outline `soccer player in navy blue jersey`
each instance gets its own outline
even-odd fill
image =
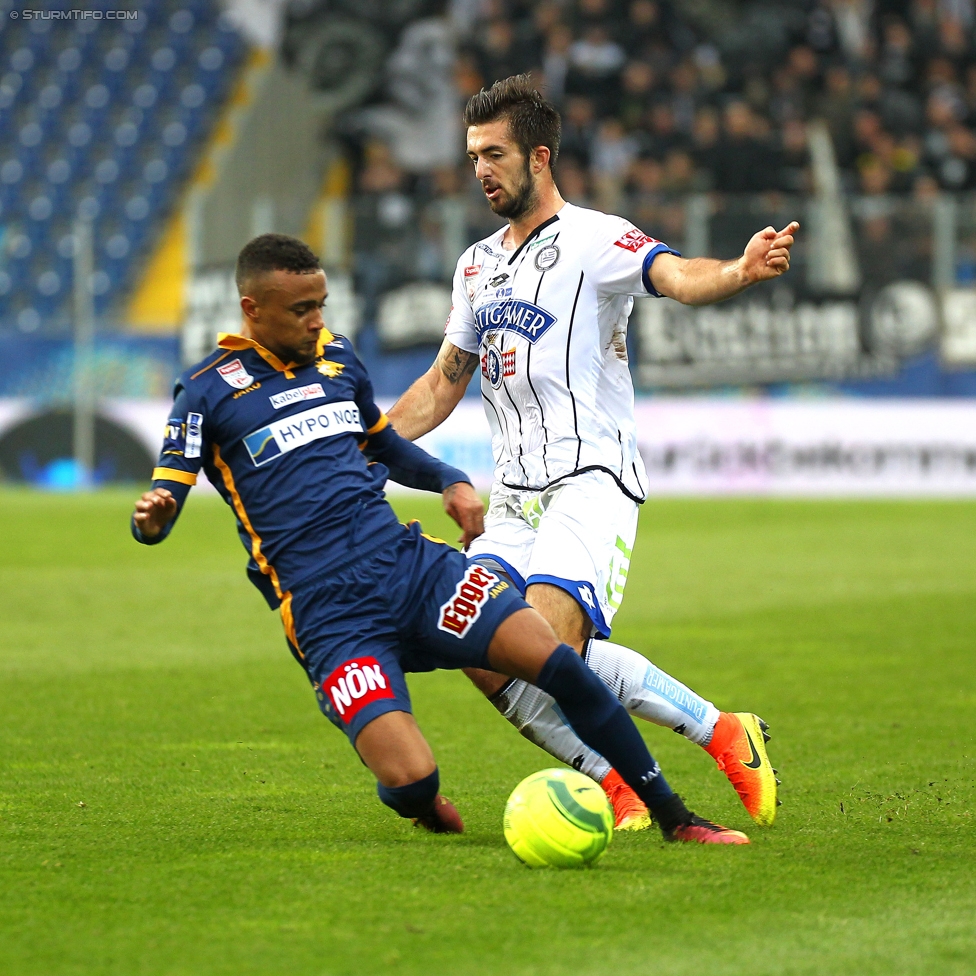
[[[250,242],[239,255],[237,273],[243,319],[241,334],[220,336],[217,350],[181,376],[152,486],[136,504],[131,531],[142,544],[157,544],[168,535],[201,468],[236,515],[239,535],[249,555],[248,574],[272,607],[280,610],[289,647],[313,683],[323,713],[344,732],[375,777],[382,802],[435,832],[459,832],[463,825],[452,805],[440,795],[436,762],[411,713],[404,673],[444,668],[483,667],[533,683],[551,695],[581,739],[608,760],[647,805],[669,840],[698,841],[715,833],[715,825],[694,815],[670,788],[625,711],[602,682],[502,576],[442,542],[424,536],[417,523],[402,526],[386,501],[382,488],[388,477],[406,486],[440,492],[466,543],[482,532],[482,505],[466,476],[398,436],[374,401],[370,380],[347,340],[329,333],[322,318],[328,283],[316,256],[299,240],[269,233]],[[724,830],[725,843],[748,843],[744,834]]]

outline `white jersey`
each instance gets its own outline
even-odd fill
[[[646,498],[645,472],[638,452],[633,387],[626,353],[626,330],[635,295],[657,294],[649,280],[650,265],[659,252],[677,253],[621,218],[567,204],[514,251],[503,249],[504,228],[468,249],[459,260],[454,280],[453,305],[445,337],[459,348],[481,356],[482,392],[492,436],[496,481],[507,487],[539,491],[568,476],[597,469],[608,472],[627,495],[637,501]]]

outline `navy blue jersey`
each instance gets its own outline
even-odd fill
[[[390,542],[405,530],[386,501],[382,487],[389,476],[406,485],[439,491],[468,477],[399,437],[374,401],[370,379],[348,340],[322,330],[315,360],[305,365],[285,364],[254,340],[238,335],[221,335],[218,350],[180,376],[162,450],[153,475],[153,485],[171,490],[181,505],[201,468],[236,514],[240,537],[250,556],[248,573],[272,607],[281,605],[288,631],[290,591],[296,585],[330,573]],[[145,539],[133,528],[138,541],[156,543],[167,535],[172,523],[157,538]]]

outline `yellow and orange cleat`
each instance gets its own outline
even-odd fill
[[[768,726],[756,715],[749,713],[732,713],[722,712],[716,725],[710,743],[704,747],[730,781],[753,820],[762,826],[769,826],[774,822],[778,805],[777,788],[779,782],[767,756],[765,744],[769,739]]]
[[[623,780],[615,770],[611,769],[602,782],[601,785],[612,805],[615,819],[615,830],[636,831],[647,829],[651,826],[651,819],[647,808],[637,795]]]
[[[665,840],[672,842],[682,842],[708,844],[739,845],[750,844],[750,839],[742,832],[719,825],[691,813],[691,819],[686,823],[680,825],[665,834]]]

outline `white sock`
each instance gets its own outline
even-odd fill
[[[716,707],[658,668],[637,652],[605,640],[590,640],[584,660],[618,698],[629,713],[682,734],[691,741],[703,746],[708,743],[720,714]],[[495,707],[525,737],[559,760],[601,783],[611,767],[606,760],[583,743],[562,716],[551,696],[524,681],[515,679],[509,683],[491,700]]]
[[[637,652],[605,640],[590,640],[585,652],[585,662],[614,693],[629,713],[661,726],[670,728],[699,745],[707,745],[720,714],[716,707],[661,670]]]
[[[580,740],[562,715],[551,696],[525,681],[514,679],[490,700],[501,713],[525,738],[539,746],[554,757],[599,782],[603,780],[611,768],[609,763]]]

